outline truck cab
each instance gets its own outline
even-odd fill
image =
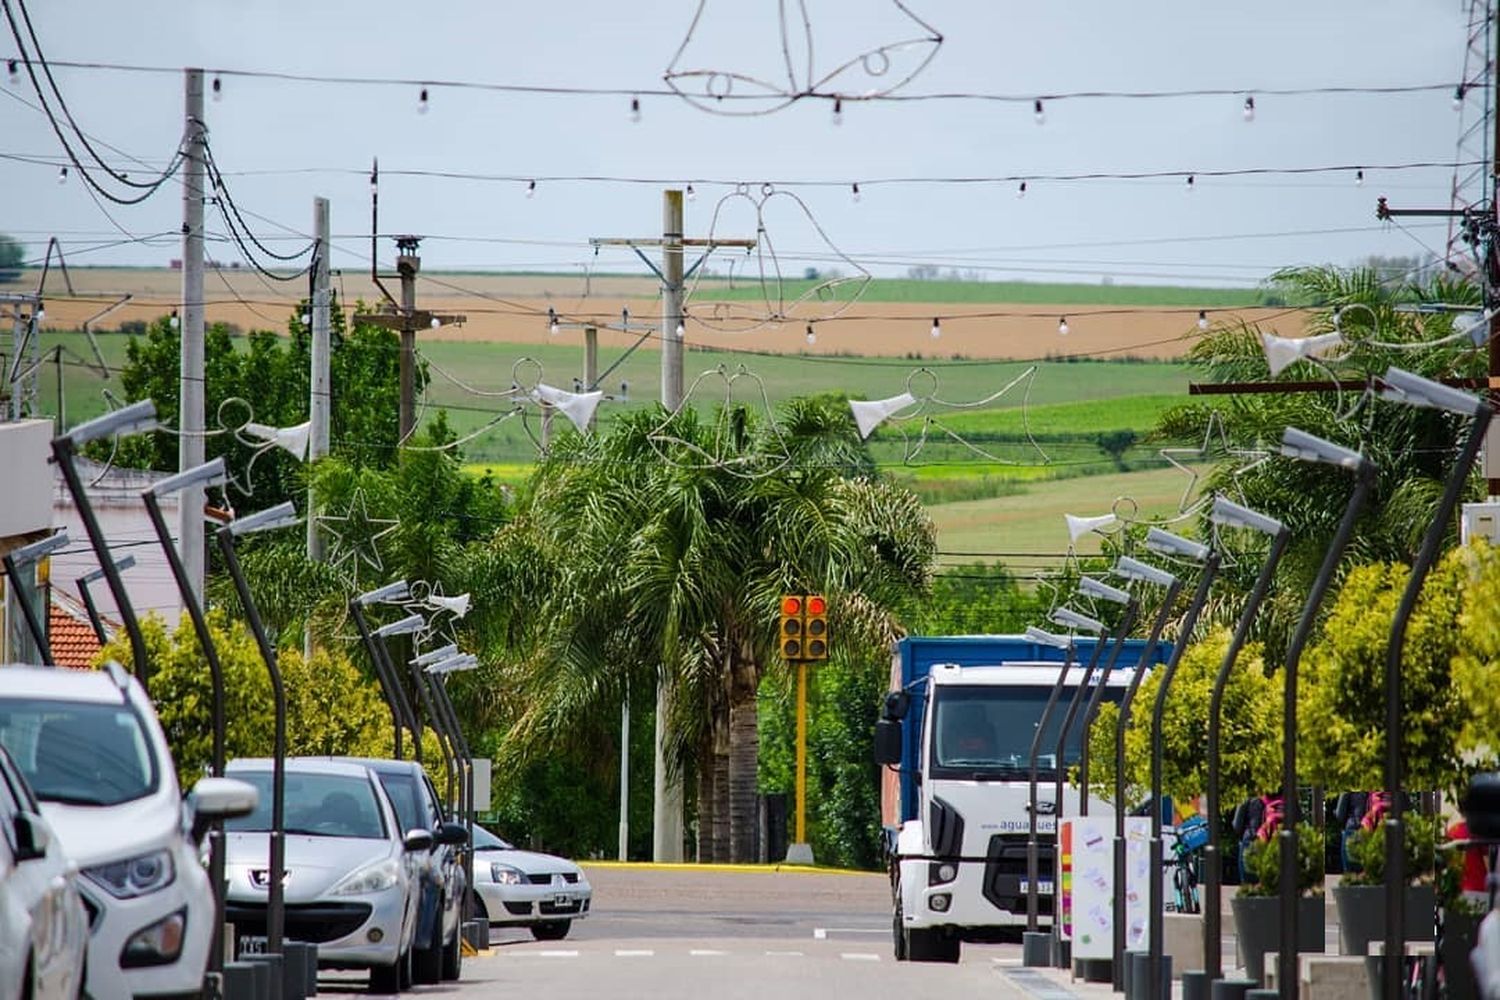
[[[957,962],[962,941],[994,940],[1018,932],[1026,923],[1031,747],[1044,708],[1064,664],[1065,651],[1033,643],[1021,636],[911,637],[898,644],[876,752],[889,765],[882,799],[892,882],[894,951],[898,960]],[[1049,924],[1053,913],[1056,823],[1060,808],[1075,816],[1080,805],[1077,790],[1065,786],[1062,803],[1056,802],[1056,744],[1069,699],[1082,683],[1094,639],[1080,637],[1055,709],[1041,735],[1038,763],[1037,826],[1039,847],[1038,912]],[[1118,702],[1139,659],[1142,643],[1127,644],[1105,682],[1102,697]],[[1070,728],[1060,766],[1071,769],[1082,755],[1083,709]],[[1104,674],[1101,665],[1089,688]]]

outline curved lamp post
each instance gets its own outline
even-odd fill
[[[65,528],[42,539],[7,553],[3,558],[3,566],[13,589],[27,628],[37,648],[38,655],[43,665],[55,666],[45,627],[38,616],[31,587],[22,578],[20,570],[24,568],[29,570],[43,558],[66,545],[69,539]]]
[[[478,658],[472,654],[458,654],[426,667],[426,674],[440,712],[446,716],[452,736],[462,757],[464,774],[463,781],[464,794],[461,806],[468,835],[465,857],[465,867],[467,882],[466,914],[472,915],[474,894],[473,866],[474,780],[471,752],[447,689],[440,679],[450,673],[475,669],[478,665]]]
[[[1383,377],[1382,398],[1418,407],[1438,409],[1463,417],[1472,417],[1468,436],[1446,482],[1444,492],[1424,538],[1396,612],[1388,644],[1385,678],[1386,712],[1385,782],[1391,805],[1385,823],[1386,927],[1383,992],[1389,1000],[1400,998],[1404,945],[1404,843],[1401,744],[1403,733],[1400,672],[1408,622],[1482,444],[1494,410],[1486,400],[1399,369],[1389,368]]]
[[[1212,833],[1204,850],[1206,871],[1205,884],[1204,954],[1206,978],[1211,982],[1222,977],[1221,907],[1222,861],[1219,845],[1221,729],[1223,692],[1253,621],[1268,591],[1276,569],[1290,538],[1290,531],[1278,521],[1217,496],[1210,512],[1210,521],[1223,527],[1256,530],[1271,537],[1271,548],[1237,624],[1214,681],[1209,706],[1206,807]]]
[[[234,584],[271,681],[274,706],[274,729],[272,795],[272,829],[269,836],[267,928],[267,952],[275,956],[283,953],[284,925],[284,874],[286,718],[285,692],[274,646],[269,639],[239,563],[235,549],[235,539],[253,533],[287,527],[299,522],[300,518],[291,502],[285,503],[230,522],[215,531],[217,543]]]
[[[1082,577],[1079,582],[1079,592],[1101,600],[1124,605],[1125,609],[1117,626],[1109,657],[1089,697],[1083,716],[1079,766],[1080,816],[1089,815],[1090,793],[1090,747],[1092,726],[1121,652],[1125,647],[1125,638],[1133,627],[1139,613],[1139,603],[1126,591],[1110,586],[1090,577]],[[1064,728],[1069,727],[1069,721],[1065,721]]]
[[[101,568],[97,568],[76,579],[77,588],[96,637],[102,647],[108,642],[108,636],[89,585],[104,578],[106,572]],[[135,559],[133,555],[127,555],[114,561],[115,572],[121,573],[135,566]]]
[[[1180,591],[1182,581],[1173,574],[1129,557],[1120,557],[1113,572],[1129,580],[1149,583],[1166,588],[1163,601],[1119,708],[1116,727],[1115,780],[1115,809],[1116,829],[1113,844],[1114,879],[1112,896],[1113,920],[1112,980],[1115,991],[1122,991],[1126,948],[1127,892],[1126,833],[1125,742],[1125,732],[1129,721],[1131,705]]]
[[[385,696],[392,717],[394,754],[397,759],[403,759],[402,725],[415,729],[415,720],[411,718],[411,708],[404,696],[404,689],[397,683],[392,666],[384,655],[384,645],[375,641],[363,612],[364,608],[381,603],[401,603],[409,598],[408,583],[403,579],[355,596],[348,603],[348,610],[370,658],[373,670]]]
[[[1284,989],[1296,989],[1297,977],[1297,829],[1299,806],[1296,768],[1298,667],[1303,649],[1311,633],[1319,608],[1332,581],[1360,513],[1374,486],[1377,467],[1357,452],[1290,427],[1283,432],[1281,453],[1286,456],[1354,470],[1357,481],[1305,603],[1287,649],[1283,670],[1283,825],[1278,834],[1279,862],[1283,874],[1279,886],[1280,939],[1278,962],[1278,981]]]
[[[447,725],[447,721],[436,704],[436,699],[430,688],[429,677],[424,668],[451,658],[458,654],[458,647],[453,643],[419,655],[408,662],[419,697],[448,760],[446,791],[447,802],[455,803],[455,772],[458,765],[456,744]]]
[[[1103,636],[1105,626],[1101,621],[1062,606],[1049,615],[1051,622],[1076,631],[1089,632],[1095,636],[1094,645],[1079,682],[1073,692],[1056,735],[1054,747],[1054,813],[1058,824],[1064,816],[1064,785],[1066,778],[1066,766],[1065,759],[1067,738],[1079,709],[1090,692],[1090,686],[1105,645],[1110,641]],[[1059,929],[1054,912],[1054,930]]]
[[[1144,541],[1148,548],[1158,553],[1198,563],[1202,567],[1194,595],[1182,621],[1179,635],[1162,673],[1153,704],[1151,738],[1151,838],[1149,846],[1150,870],[1148,900],[1148,997],[1158,1000],[1165,994],[1162,973],[1164,946],[1164,893],[1163,889],[1164,851],[1162,832],[1162,786],[1163,758],[1162,724],[1169,690],[1218,570],[1221,556],[1207,546],[1152,527]]]
[[[149,696],[150,668],[147,648],[131,603],[76,467],[75,458],[78,450],[88,442],[111,435],[130,435],[153,429],[157,424],[154,403],[150,400],[143,400],[79,425],[68,433],[54,438],[51,443],[52,452],[82,521],[129,638],[132,650],[133,672]]]
[[[1075,644],[1072,635],[1059,635],[1034,627],[1026,627],[1025,636],[1030,642],[1065,650],[1064,659],[1033,733],[1029,755],[1028,837],[1026,847],[1027,873],[1027,932],[1034,933],[1038,932],[1039,918],[1038,909],[1039,847],[1037,839],[1038,816],[1038,757],[1043,735],[1073,664],[1075,652]],[[1053,803],[1053,815],[1056,816],[1056,802]]]
[[[398,693],[398,698],[403,704],[413,738],[413,758],[419,765],[422,761],[421,737],[422,733],[420,719],[410,701],[384,640],[391,636],[415,634],[427,624],[425,618],[420,614],[413,613],[405,617],[376,628],[372,634],[387,668],[392,688]]]

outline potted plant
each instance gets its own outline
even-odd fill
[[[1346,873],[1333,891],[1340,924],[1340,952],[1346,955],[1367,956],[1370,942],[1385,940],[1385,839],[1383,823],[1353,835],[1349,847],[1350,857],[1360,870]],[[1405,820],[1404,853],[1406,882],[1404,908],[1404,936],[1407,941],[1432,941],[1435,937],[1436,894],[1433,882],[1436,840],[1439,823],[1437,818],[1410,814]]]
[[[1265,953],[1279,950],[1281,927],[1279,891],[1282,877],[1279,842],[1274,840],[1252,844],[1247,850],[1247,879],[1232,900],[1236,932],[1242,959],[1248,978],[1264,983]],[[1311,824],[1299,824],[1296,881],[1299,898],[1297,914],[1298,951],[1323,952],[1325,939],[1325,899],[1322,890],[1324,874],[1323,838]]]

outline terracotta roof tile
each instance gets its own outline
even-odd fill
[[[54,601],[50,607],[49,626],[49,643],[57,666],[84,669],[91,668],[95,659],[102,647],[86,617],[81,619],[69,609]]]

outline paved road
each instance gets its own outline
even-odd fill
[[[652,1000],[843,1000],[863,1000],[898,995],[908,1000],[982,994],[994,997],[1060,997],[1049,980],[1026,979],[1016,945],[965,946],[963,961],[955,966],[896,963],[891,955],[888,881],[877,875],[728,872],[595,868],[587,872],[595,891],[592,913],[563,942],[535,942],[525,930],[495,929],[489,956],[466,960],[462,984],[420,988],[407,995],[474,998],[546,997],[550,1000],[645,998]],[[358,980],[325,974],[319,988],[326,995],[355,991]]]

